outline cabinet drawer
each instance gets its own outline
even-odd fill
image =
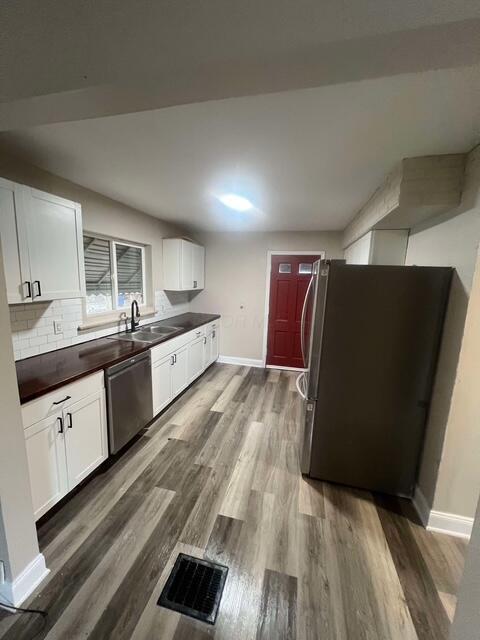
[[[151,359],[152,363],[156,362],[159,360],[181,348],[187,344],[189,340],[188,334],[185,334],[169,340],[156,346],[151,349]]]
[[[206,335],[210,334],[213,330],[217,329],[218,331],[219,325],[219,320],[215,320],[217,321],[214,321],[205,325],[205,331]]]
[[[188,332],[177,337],[171,339],[152,348],[151,351],[151,359],[152,363],[164,358],[164,357],[177,351],[193,340],[201,336],[205,335],[205,327],[199,327],[199,328]]]
[[[205,325],[188,333],[190,337],[189,342],[192,340],[196,340],[197,338],[202,337],[206,335],[206,326]]]
[[[65,385],[56,390],[21,406],[23,425],[26,428],[66,408],[85,397],[104,388],[104,375],[102,370],[79,380]]]

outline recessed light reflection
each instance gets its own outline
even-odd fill
[[[220,202],[229,208],[241,212],[245,212],[253,208],[253,204],[246,198],[237,194],[231,193],[225,193],[227,194],[218,195],[217,197]]]

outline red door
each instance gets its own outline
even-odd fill
[[[303,368],[304,364],[301,352],[301,315],[306,292],[311,276],[313,263],[319,259],[319,255],[276,255],[271,258],[270,294],[268,327],[267,354],[266,364],[281,367]]]

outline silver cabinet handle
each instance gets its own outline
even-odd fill
[[[173,355],[171,355],[171,365],[174,365],[175,363],[175,356]]]
[[[73,427],[72,413],[68,413],[66,414],[68,419],[67,428],[72,429]]]
[[[176,365],[177,361],[177,354],[174,354],[174,362]]]
[[[206,335],[203,340],[203,344],[206,344],[207,342],[207,340]]]
[[[72,398],[68,394],[66,397],[61,400],[57,401],[53,401],[52,404],[57,405],[61,404],[66,401]]]
[[[59,426],[58,433],[63,434],[64,432],[64,427],[63,418],[61,417],[57,417],[57,421],[59,422]]]
[[[194,280],[193,283],[194,288],[197,288],[197,280]]]

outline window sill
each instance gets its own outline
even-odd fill
[[[126,314],[128,319],[129,315],[127,311],[120,312],[116,311],[115,313],[94,315],[86,318],[78,328],[78,332],[82,333],[115,326],[119,327],[125,322],[125,318],[120,318],[121,315]],[[140,311],[140,319],[151,317],[156,314],[154,307],[142,307]]]

